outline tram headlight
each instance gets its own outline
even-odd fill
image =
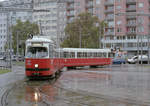
[[[38,68],[38,64],[35,64],[35,68]]]
[[[38,93],[36,92],[35,91],[34,96],[35,101],[38,101]]]

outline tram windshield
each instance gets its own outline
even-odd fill
[[[27,49],[26,58],[44,58],[48,57],[48,51],[46,47],[28,47]]]

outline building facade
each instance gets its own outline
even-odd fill
[[[105,36],[103,40],[104,46],[108,48],[119,48],[123,50],[128,52],[128,54],[133,55],[137,54],[137,50],[138,51],[142,50],[143,53],[147,53],[149,48],[148,47],[149,30],[150,28],[149,24],[150,20],[148,15],[150,14],[150,10],[149,9],[150,5],[150,1],[148,0],[103,0],[102,4],[104,9],[103,14],[104,20],[108,23],[108,27],[106,28],[105,29]]]
[[[38,0],[34,0],[34,9],[37,10],[41,10],[41,11],[36,12],[37,11],[33,12],[33,18],[34,22],[36,22],[40,27],[41,33],[45,35],[52,37],[50,38],[52,39],[58,44],[61,38],[62,39],[64,35],[64,29],[66,25],[66,6],[64,2],[60,2],[55,0],[43,0],[45,1]],[[47,11],[42,11],[43,10],[45,10]]]
[[[18,9],[24,8],[28,9],[32,9],[33,5],[32,7],[32,0],[7,0],[9,1],[4,1],[0,3],[2,7],[0,9],[0,39],[1,37],[0,42],[0,51],[3,52],[5,51],[6,41],[8,41],[9,38],[12,38],[10,37],[11,35],[10,29],[9,31],[10,26],[15,25],[17,20],[20,20],[24,22],[28,20],[28,21],[32,22],[32,11],[20,10]],[[17,9],[11,9],[13,8],[19,8]]]
[[[97,16],[101,20],[105,20],[108,24],[108,25],[105,29],[105,33],[103,39],[102,38],[103,47],[106,48],[118,48],[124,51],[126,51],[130,54],[133,55],[137,54],[138,50],[140,53],[140,49],[143,53],[148,53],[149,31],[150,27],[149,24],[150,20],[148,15],[150,14],[150,10],[149,9],[150,5],[150,1],[148,0],[67,0],[67,11],[66,9],[67,21],[68,23],[72,21],[77,15],[83,12],[89,12],[92,14]]]
[[[7,21],[7,13],[3,12],[0,12],[0,51],[3,52],[5,51],[5,45],[7,41],[7,37],[8,33],[7,35],[8,31],[7,28],[8,30],[8,28],[7,24],[8,26]]]

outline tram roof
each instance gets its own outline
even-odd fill
[[[48,43],[46,42],[53,43],[53,42],[50,38],[49,36],[48,36],[33,36],[33,38],[31,39],[29,39],[25,42],[43,42]]]
[[[62,50],[65,52],[111,52],[111,50],[106,48],[107,49],[97,49],[83,48],[63,48]]]

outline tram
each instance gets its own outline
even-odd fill
[[[26,42],[26,47],[25,66],[26,76],[30,78],[37,77],[46,77],[55,76],[55,74],[59,73],[63,67],[68,67],[87,66],[92,66],[107,65],[111,64],[111,59],[109,55],[111,52],[111,50],[109,49],[94,49],[76,48],[56,48],[56,46],[52,40],[51,40],[46,36],[33,36],[33,38],[28,39]]]
[[[69,67],[84,66],[89,66],[94,67],[98,66],[107,65],[111,64],[111,60],[112,54],[110,49],[91,49],[87,48],[89,49],[85,48],[63,48],[62,52],[63,50],[64,60],[65,58],[64,65],[65,67]]]
[[[26,76],[28,77],[41,76],[48,77],[52,75],[53,75],[59,71],[63,68],[63,64],[62,59],[58,58],[58,52],[56,52],[56,47],[53,41],[48,38],[49,37],[43,36],[33,36],[33,38],[27,40],[26,43],[26,54],[25,58]]]

